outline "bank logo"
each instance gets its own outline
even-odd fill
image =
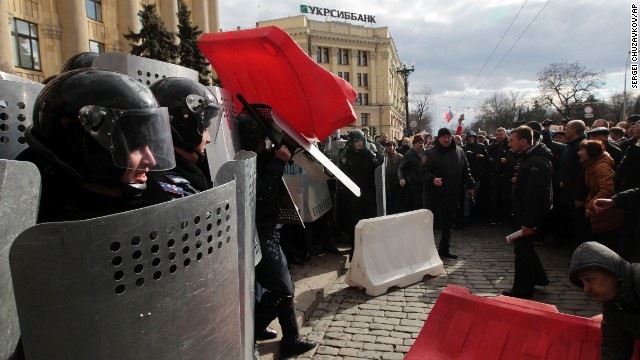
[[[350,20],[373,23],[376,23],[375,16],[342,11],[333,9],[323,8],[305,5],[300,5],[300,12],[305,14],[309,13],[312,15],[317,15],[342,19],[346,20]]]

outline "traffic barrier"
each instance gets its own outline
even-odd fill
[[[346,276],[346,282],[351,286],[365,287],[367,295],[377,296],[385,293],[392,286],[404,287],[420,281],[426,275],[436,275],[441,273],[443,269],[443,264],[437,253],[433,233],[433,214],[428,210],[423,209],[404,213],[362,220],[355,226],[355,239],[354,252],[350,267]]]
[[[404,360],[485,359],[567,359],[595,360],[600,359],[600,347],[601,341],[600,320],[581,317],[559,313],[555,306],[511,297],[501,296],[492,299],[473,295],[464,287],[449,285],[439,296],[418,337]]]

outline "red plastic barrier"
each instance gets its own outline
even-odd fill
[[[298,131],[310,140],[324,140],[335,130],[355,122],[356,117],[352,107],[357,95],[349,83],[329,72],[309,58],[287,33],[276,27],[271,26],[262,28],[205,34],[198,40],[198,45],[203,54],[210,62],[220,78],[223,87],[235,95],[240,92],[250,103],[263,103],[269,105]],[[235,98],[237,110],[242,109],[242,105]]]
[[[493,299],[472,295],[467,288],[450,285],[439,296],[418,337],[404,360],[455,359],[546,359],[553,360],[566,359],[595,360],[600,359],[600,348],[601,340],[600,321],[581,317],[558,313],[556,306],[503,296]]]

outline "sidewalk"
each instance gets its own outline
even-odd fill
[[[328,289],[331,287],[338,277],[344,273],[348,257],[347,255],[337,255],[332,253],[322,252],[314,256],[303,266],[290,265],[290,272],[295,284],[295,304],[298,322],[300,328],[309,318],[318,305],[324,298]],[[261,355],[260,360],[266,360],[279,359],[279,343],[281,336],[281,330],[277,319],[272,322],[270,326],[278,331],[278,338],[266,341],[259,341],[259,351]],[[346,254],[346,249],[342,252]]]

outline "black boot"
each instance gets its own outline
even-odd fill
[[[267,290],[262,296],[260,302],[256,304],[255,313],[255,317],[254,322],[255,326],[254,330],[257,338],[264,333],[270,323],[277,317],[278,313],[278,307],[282,299],[282,298]]]
[[[286,297],[281,300],[278,307],[278,319],[282,328],[283,336],[280,346],[280,354],[282,358],[287,358],[302,354],[316,347],[317,344],[313,341],[304,339],[300,337],[296,317],[293,297]]]
[[[256,333],[255,336],[256,340],[268,340],[275,339],[278,335],[276,330],[272,328],[267,326],[265,330],[261,333]]]

